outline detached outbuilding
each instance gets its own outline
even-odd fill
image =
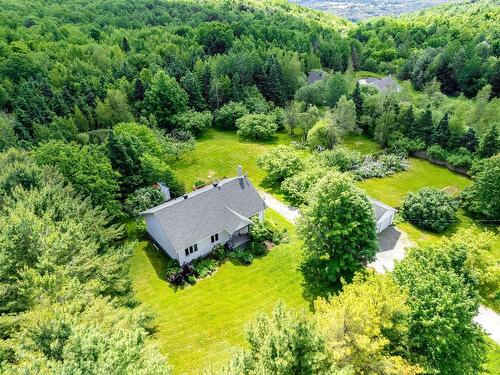
[[[209,254],[215,246],[220,244],[235,248],[249,241],[248,233],[252,217],[258,217],[262,222],[266,204],[246,175],[243,175],[241,167],[238,167],[238,176],[220,181],[147,210],[141,213],[145,220],[148,234],[155,244],[172,258],[177,260],[182,265]]]
[[[377,234],[380,233],[390,226],[393,222],[395,214],[397,210],[381,202],[374,199],[370,198],[370,202],[371,202],[374,209],[376,220],[376,224]]]

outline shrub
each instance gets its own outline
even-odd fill
[[[202,180],[196,180],[194,183],[194,187],[197,189],[205,186],[206,184],[206,182]]]
[[[257,257],[259,257],[263,256],[267,253],[267,249],[264,243],[252,241],[248,246],[247,249],[251,254]]]
[[[249,235],[253,242],[262,243],[265,241],[270,241],[272,238],[272,232],[264,222],[262,222],[257,218],[252,218],[253,223],[250,227],[249,231]]]
[[[241,249],[237,249],[229,253],[229,258],[238,262],[248,265],[252,263],[254,258],[252,254],[249,252]]]
[[[359,164],[363,161],[363,157],[360,152],[353,150],[347,148],[342,146],[340,146],[333,149],[325,151],[317,154],[317,159],[323,164],[331,168],[335,168],[342,172],[350,171],[351,170],[356,169]]]
[[[447,159],[448,153],[440,146],[435,144],[427,148],[426,152],[429,157],[440,160],[444,160],[443,161]]]
[[[453,166],[456,167],[469,169],[472,165],[474,160],[474,157],[470,151],[463,147],[461,147],[456,151],[449,155],[446,159],[447,162]]]
[[[415,193],[409,193],[404,200],[402,207],[402,214],[403,218],[421,228],[437,232],[442,232],[453,222],[459,205],[457,201],[445,192],[431,188],[423,188]]]
[[[199,278],[204,278],[210,275],[216,271],[218,267],[217,261],[213,259],[205,258],[203,259],[197,260],[193,262],[193,266],[195,271]]]
[[[173,118],[173,122],[177,129],[190,132],[193,134],[199,134],[212,126],[213,117],[210,111],[198,112],[191,110],[187,111],[177,115]]]
[[[389,148],[391,152],[399,155],[403,155],[407,156],[409,153],[425,149],[425,143],[418,139],[411,139],[404,137],[399,137],[390,141]]]
[[[165,198],[160,190],[149,187],[145,187],[137,190],[133,193],[129,195],[127,199],[125,200],[124,209],[127,213],[133,216],[138,216],[140,212],[160,204],[164,202]]]
[[[215,111],[213,120],[216,127],[223,129],[235,129],[237,120],[245,115],[247,115],[249,112],[245,105],[239,102],[229,102],[216,111]]]
[[[382,154],[377,158],[369,156],[365,158],[359,167],[354,171],[354,175],[359,179],[378,178],[394,174],[398,172],[406,170],[408,167],[408,163],[404,157],[393,154]]]
[[[403,171],[408,169],[409,165],[407,160],[403,157],[395,154],[383,154],[378,157],[378,161],[384,165],[386,171],[386,175],[391,175],[395,173]]]
[[[266,171],[267,175],[267,180],[273,183],[279,183],[286,178],[291,176],[303,169],[304,165],[299,155],[292,147],[281,145],[258,157],[257,162],[258,166]]]
[[[461,195],[463,206],[468,212],[477,217],[495,221],[500,221],[500,199],[497,198],[500,196],[500,154],[484,161],[473,177],[473,184],[464,189]]]
[[[224,260],[228,257],[228,251],[223,245],[219,244],[215,246],[211,254],[211,257],[216,260],[220,262]]]
[[[249,114],[239,118],[236,122],[236,126],[238,129],[237,133],[240,137],[252,139],[263,140],[272,138],[275,134],[277,130],[278,126],[275,122],[275,118],[271,115],[261,114]]]

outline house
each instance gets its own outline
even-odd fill
[[[257,217],[262,221],[264,217],[265,203],[246,175],[243,175],[241,165],[237,170],[237,177],[225,179],[147,210],[141,213],[145,220],[148,234],[155,244],[172,258],[177,260],[182,265],[209,254],[217,244],[227,245],[233,249],[249,241],[248,232],[252,217]]]
[[[393,79],[391,75],[390,75],[382,79],[374,78],[372,77],[359,79],[357,82],[364,85],[373,86],[380,91],[385,92],[392,90],[394,90],[399,93],[401,89],[397,82]]]
[[[309,84],[313,84],[324,79],[326,76],[326,72],[322,70],[313,70],[309,72],[307,79],[307,83]]]
[[[370,198],[370,202],[371,202],[374,209],[376,220],[376,225],[377,235],[383,231],[391,225],[392,225],[393,221],[396,211],[397,210],[381,202],[374,199]]]

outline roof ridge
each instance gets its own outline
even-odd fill
[[[220,181],[215,186],[213,183],[204,187],[185,194],[183,196],[175,198],[148,209],[140,213],[142,215],[149,214],[153,214],[158,211],[162,209],[184,201],[187,199],[203,194],[234,180],[238,178],[237,176],[231,178],[227,178]]]

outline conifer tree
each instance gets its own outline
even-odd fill
[[[467,149],[472,152],[475,152],[477,148],[479,142],[478,141],[475,130],[471,127],[470,127],[460,140],[460,144]]]
[[[424,112],[421,114],[416,123],[416,133],[417,137],[421,139],[428,145],[430,145],[432,137],[433,130],[433,126],[432,111],[430,104],[429,104]]]
[[[446,112],[442,119],[437,124],[432,135],[432,143],[437,144],[443,148],[447,148],[450,135],[449,124],[449,114],[450,113]]]
[[[356,82],[356,85],[354,90],[352,94],[352,100],[354,101],[356,110],[356,116],[358,120],[362,114],[363,110],[363,99],[361,93],[359,82]]]

